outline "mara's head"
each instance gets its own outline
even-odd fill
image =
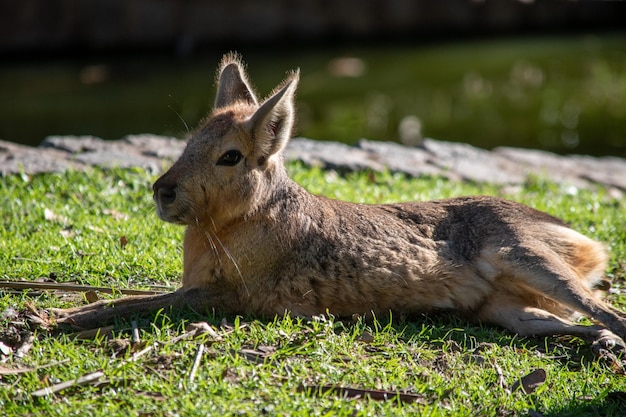
[[[282,158],[282,150],[290,138],[294,120],[294,97],[299,75],[297,71],[290,74],[266,100],[259,101],[250,85],[240,58],[235,53],[224,56],[218,71],[217,92],[213,110],[194,132],[181,156],[167,172],[156,181],[153,187],[158,216],[165,221],[186,225],[221,223],[244,216],[256,210],[269,195],[272,185],[285,175]]]

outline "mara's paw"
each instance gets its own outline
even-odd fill
[[[612,354],[626,358],[626,345],[624,341],[618,336],[611,332],[607,330],[603,330],[598,338],[593,342],[591,347],[593,352],[598,356],[602,356],[608,352]]]
[[[81,329],[89,329],[98,327],[103,325],[103,321],[107,319],[109,315],[107,311],[108,302],[104,301],[100,301],[83,306],[65,309],[51,308],[46,310],[54,323],[59,326],[69,326]]]
[[[617,373],[622,374],[626,373],[626,345],[621,338],[608,330],[604,330],[596,340],[591,344],[592,351],[597,358],[599,362],[603,363],[606,367]]]

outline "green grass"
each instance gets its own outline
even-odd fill
[[[33,346],[22,359],[10,354],[0,366],[41,366],[68,358],[66,363],[18,375],[3,375],[0,379],[0,408],[6,416],[44,415],[49,416],[89,415],[125,416],[260,415],[344,416],[361,415],[422,415],[427,416],[526,415],[531,409],[548,416],[623,415],[626,380],[593,357],[587,344],[575,338],[521,338],[494,327],[473,325],[453,316],[402,318],[379,317],[375,322],[280,318],[264,322],[251,317],[201,317],[187,310],[139,320],[141,340],[159,347],[135,361],[130,361],[131,352],[113,355],[105,338],[75,341],[69,333],[53,334],[36,328]],[[155,178],[139,170],[93,170],[86,173],[72,173],[0,177],[0,280],[52,278],[58,281],[122,288],[146,288],[154,284],[176,287],[181,271],[181,246],[182,228],[160,222],[154,213],[149,187]],[[626,204],[603,190],[583,191],[533,178],[514,196],[492,186],[451,182],[437,178],[409,179],[399,175],[362,173],[341,177],[328,172],[290,164],[291,176],[312,192],[347,200],[372,203],[429,199],[472,194],[502,195],[560,216],[584,233],[607,243],[613,253],[607,273],[616,288],[623,287],[624,270],[619,261],[626,258]],[[420,402],[409,404],[397,400],[346,399],[331,393],[301,391],[299,387],[324,385],[405,392],[420,395]],[[81,300],[48,293],[4,293],[0,297],[0,313],[30,305],[40,308],[73,306]],[[34,398],[30,393],[59,381],[69,381],[101,369],[106,385],[74,387],[48,397]],[[205,320],[217,328],[223,340],[215,340],[208,336],[171,343],[172,338],[184,333],[186,323]],[[505,391],[518,379],[536,369],[546,370],[548,380],[531,394]],[[0,320],[0,340],[10,346],[17,345],[30,328],[4,316]],[[199,344],[207,346],[194,381],[189,376]],[[121,319],[115,327],[115,338],[130,339],[130,323]],[[617,292],[610,301],[626,310],[626,298]]]

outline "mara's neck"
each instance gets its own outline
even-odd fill
[[[281,252],[293,247],[294,241],[302,238],[303,232],[307,230],[316,214],[324,216],[319,212],[320,205],[318,199],[288,177],[275,185],[271,193],[254,212],[242,217],[234,219],[229,223],[217,224],[188,225],[183,245],[184,270],[183,275],[183,287],[190,288],[206,285],[212,282],[231,282],[234,286],[253,271],[258,274],[273,265],[273,260],[281,257]]]

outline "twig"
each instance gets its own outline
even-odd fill
[[[192,330],[184,333],[178,336],[173,338],[162,345],[171,345],[176,343],[181,340],[194,336],[197,332],[196,330]],[[127,360],[131,362],[136,360],[140,357],[149,352],[160,344],[156,342],[148,346],[142,350],[135,353],[132,357]],[[124,362],[121,364],[120,365],[124,364]]]
[[[190,383],[194,381],[197,371],[199,367],[204,350],[204,344],[199,344],[194,360],[189,376],[189,379]]]
[[[74,386],[78,386],[92,383],[98,380],[104,376],[104,373],[101,371],[97,371],[92,373],[85,375],[73,381],[64,382],[57,384],[32,392],[30,396],[37,397],[43,397],[66,389]]]
[[[73,284],[53,283],[42,282],[20,281],[0,281],[0,288],[4,288],[24,290],[32,289],[55,290],[59,290],[69,292],[81,292],[96,291],[109,294],[118,293],[125,295],[158,295],[167,291],[124,289],[120,289],[108,287],[98,287],[94,286]]]
[[[131,321],[132,335],[132,341],[133,345],[138,346],[140,343],[140,338],[137,320],[133,320]]]
[[[16,261],[23,261],[39,263],[50,264],[54,262],[52,261],[40,259],[31,258],[19,257],[13,257],[12,259]]]
[[[128,359],[129,362],[133,362],[140,358],[142,356],[154,349],[154,348],[159,345],[157,343],[153,343],[153,344],[148,346],[140,351],[139,351],[132,355],[132,357]],[[123,361],[120,365],[121,365],[125,364],[124,363]]]
[[[105,374],[101,371],[87,374],[74,381],[70,381],[61,383],[35,391],[30,394],[34,397],[40,397],[55,393],[73,386],[83,385],[95,382]],[[128,363],[133,362],[154,349],[159,346],[159,343],[154,343],[139,351],[126,360],[118,364],[118,368]],[[190,375],[190,382],[194,379],[204,350],[204,346],[202,343],[198,349]],[[193,336],[197,334],[197,330],[196,329],[186,332],[172,339],[165,344],[173,344],[179,341]]]
[[[87,339],[92,339],[96,337],[109,337],[115,329],[115,325],[106,326],[93,329],[89,329],[77,332],[72,334],[71,336],[76,339],[80,340]]]
[[[70,361],[70,359],[65,359],[61,361],[52,362],[44,365],[32,367],[18,368],[17,369],[5,368],[0,365],[0,375],[14,375],[31,372],[64,364]]]
[[[503,372],[501,368],[494,359],[493,364],[493,366],[497,376],[497,380],[500,387],[504,390],[506,394],[510,394],[511,392],[506,383]]]
[[[301,385],[298,389],[298,391],[303,391],[315,394],[331,393],[340,396],[350,398],[361,398],[368,397],[373,400],[382,401],[392,401],[397,400],[406,403],[418,402],[423,403],[427,399],[422,395],[387,391],[342,387],[338,386],[316,385],[309,386]]]
[[[196,335],[197,331],[194,329],[195,330],[188,331],[182,334],[171,339],[166,343],[169,344],[174,344],[180,341],[181,340],[186,339],[192,337]]]

